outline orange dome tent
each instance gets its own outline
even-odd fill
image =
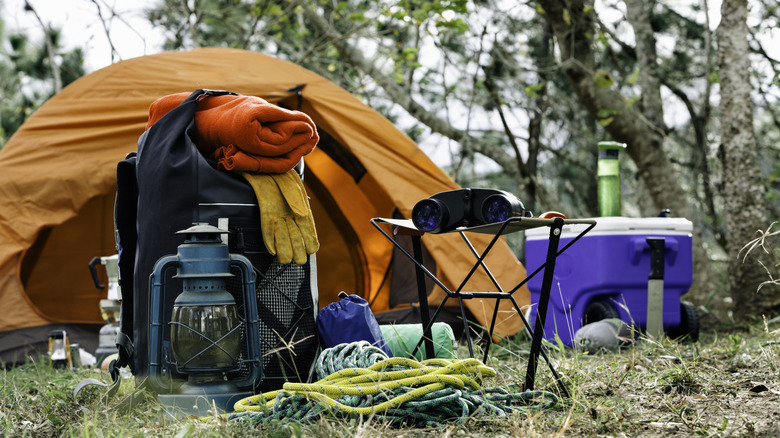
[[[160,96],[202,88],[224,89],[297,108],[300,100],[293,88],[302,86],[300,108],[314,120],[322,138],[317,148],[307,156],[305,180],[321,242],[317,260],[320,307],[336,300],[340,290],[364,296],[378,313],[417,300],[399,298],[390,278],[412,277],[415,273],[407,262],[408,272],[398,272],[400,264],[393,262],[393,247],[368,221],[373,217],[391,217],[396,213],[408,218],[414,203],[434,193],[458,187],[423,152],[388,120],[333,83],[297,65],[257,53],[232,49],[206,48],[183,52],[169,52],[122,61],[79,79],[46,102],[23,125],[0,152],[0,357],[5,362],[20,361],[26,348],[44,349],[49,330],[64,328],[84,347],[97,344],[96,328],[103,324],[98,304],[104,292],[95,289],[87,265],[93,257],[116,253],[113,232],[113,207],[117,162],[134,150],[147,121],[149,105]],[[459,283],[475,259],[457,235],[424,236],[423,243],[436,264],[439,278],[450,288]],[[525,276],[525,270],[502,240],[486,261],[501,283],[512,286]],[[508,301],[502,301],[496,335],[514,335],[522,326]],[[466,300],[466,304],[476,320],[487,326],[494,304],[492,300]],[[494,290],[488,278],[479,272],[464,290]],[[443,292],[436,287],[428,297],[431,304],[441,303]],[[527,288],[514,295],[521,306],[529,302]],[[484,248],[489,239],[484,236],[473,236],[475,246]]]

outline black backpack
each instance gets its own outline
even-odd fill
[[[262,360],[262,380],[240,390],[258,392],[280,389],[285,381],[304,381],[308,379],[318,348],[315,318],[318,306],[314,255],[303,266],[292,263],[283,265],[265,249],[260,226],[260,215],[256,196],[250,185],[239,175],[217,169],[215,161],[202,155],[195,146],[196,132],[194,117],[199,100],[231,92],[199,89],[150,127],[139,139],[137,154],[131,154],[117,166],[117,194],[115,208],[115,222],[119,255],[120,283],[123,293],[121,312],[121,330],[117,337],[120,358],[109,367],[113,377],[118,377],[118,367],[129,366],[139,385],[149,373],[149,278],[158,259],[166,255],[175,254],[184,237],[176,232],[190,227],[195,223],[208,223],[228,231],[229,252],[243,255],[251,261],[255,272]],[[169,273],[165,280],[164,317],[167,327],[177,290],[181,291],[180,282]],[[170,332],[164,328],[163,369],[173,383],[182,378],[171,365]],[[240,271],[235,269],[227,287],[241,310],[243,304]],[[235,377],[239,379],[246,370],[242,368]],[[302,177],[302,160],[297,169]]]

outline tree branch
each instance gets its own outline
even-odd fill
[[[507,174],[517,181],[522,182],[524,178],[516,167],[514,160],[497,142],[476,138],[464,131],[455,128],[451,124],[435,115],[413,100],[395,80],[381,71],[356,48],[349,44],[342,34],[335,29],[314,10],[306,5],[301,5],[306,22],[333,43],[343,59],[369,76],[381,87],[394,102],[406,110],[409,114],[436,133],[459,142],[463,148],[489,157],[505,170]]]
[[[55,60],[55,49],[54,44],[51,38],[51,29],[49,26],[45,25],[38,13],[27,0],[25,0],[25,9],[33,14],[40,25],[43,31],[46,48],[47,57],[49,61],[54,81],[54,94],[58,93],[62,88],[62,82],[60,70]]]
[[[515,153],[516,164],[520,174],[524,175],[528,180],[527,187],[520,187],[531,193],[535,193],[535,182],[532,177],[528,173],[525,164],[522,159],[520,149],[515,139],[515,135],[513,134],[504,114],[502,103],[494,84],[488,67],[483,67],[483,71],[485,75],[485,85],[496,108],[502,123],[503,128],[507,138]]]
[[[115,56],[119,56],[117,51],[113,43],[110,33],[110,31],[102,14],[101,7],[97,0],[91,0],[95,6],[97,10],[98,15],[105,34],[110,47],[111,63],[113,64],[115,61]]]

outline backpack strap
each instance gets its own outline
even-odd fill
[[[123,292],[122,303],[120,311],[120,328],[115,341],[119,352],[118,359],[111,363],[111,367],[117,367],[116,374],[118,378],[118,368],[130,365],[132,371],[133,369],[131,359],[134,352],[132,339],[134,316],[134,270],[137,235],[136,227],[138,188],[136,178],[136,152],[127,155],[126,159],[117,163],[117,190],[114,208],[114,220],[116,244],[119,257],[119,280],[120,288]],[[116,377],[112,371],[112,378]]]

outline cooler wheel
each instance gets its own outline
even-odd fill
[[[669,338],[677,340],[689,340],[696,343],[699,339],[700,325],[698,313],[694,305],[690,302],[682,301],[680,304],[680,313],[681,321],[679,327],[672,327],[667,330],[667,334]]]
[[[619,314],[616,308],[609,303],[602,301],[595,301],[588,304],[583,317],[583,326],[600,320],[606,319],[619,318]]]

